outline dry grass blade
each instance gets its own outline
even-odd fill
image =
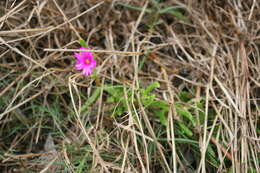
[[[76,172],[125,173],[200,172],[257,173],[260,169],[260,115],[260,21],[260,0],[203,1],[175,0],[135,0],[129,1],[107,0],[89,0],[85,1],[75,0],[36,0],[32,1],[22,0],[9,1],[0,1],[0,150],[0,172]],[[97,65],[91,76],[85,76],[75,68],[75,58],[73,53],[85,51],[79,47],[89,47],[88,51],[94,54]]]

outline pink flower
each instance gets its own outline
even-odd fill
[[[76,56],[76,61],[75,68],[78,70],[83,70],[83,72],[82,73],[87,76],[91,74],[93,70],[96,66],[96,60],[95,60],[93,55],[92,52],[85,51],[87,52],[74,53],[75,58]],[[87,50],[88,49],[82,47],[79,49],[83,50]]]

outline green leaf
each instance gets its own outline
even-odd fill
[[[145,95],[151,94],[149,93],[152,92],[154,89],[159,88],[160,88],[160,86],[159,82],[154,82],[152,83],[148,86],[147,87],[144,92]]]
[[[186,118],[191,121],[192,125],[195,126],[196,124],[196,120],[193,116],[188,110],[180,109],[176,109],[177,114],[181,115],[181,116]]]
[[[116,99],[118,100],[122,98],[124,95],[123,90],[123,86],[119,87],[113,86],[107,86],[103,88],[105,89],[104,90]]]
[[[160,108],[158,109],[163,109],[168,111],[169,110],[169,106],[167,102],[166,101],[159,100],[155,101],[154,101],[148,106],[152,108],[158,108],[156,109]]]
[[[79,39],[79,43],[82,47],[87,48],[88,48],[88,44],[82,39],[80,41]]]
[[[118,106],[114,108],[113,112],[111,117],[114,117],[122,115],[125,111],[126,113],[126,108],[122,105],[118,105]]]
[[[191,130],[184,124],[180,121],[177,121],[178,125],[179,126],[181,131],[185,134],[190,137],[194,135],[193,134]]]
[[[155,111],[156,116],[160,118],[159,119],[162,125],[167,126],[168,122],[165,115],[166,111],[167,110],[157,110],[159,111]]]
[[[115,98],[113,96],[109,96],[106,101],[109,103],[114,103],[115,102]]]
[[[219,165],[219,163],[216,155],[211,145],[208,145],[206,153],[206,156],[209,161],[213,163],[211,164],[214,164],[215,167],[218,167]]]
[[[190,100],[189,93],[190,92],[183,91],[179,94],[178,95],[181,100],[181,101],[186,102],[188,102]]]
[[[151,105],[154,101],[155,97],[155,95],[151,95],[153,96],[146,96],[142,97],[142,101],[145,107],[147,107]]]

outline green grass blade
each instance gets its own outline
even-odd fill
[[[93,93],[91,96],[85,103],[81,108],[80,111],[80,113],[82,113],[86,111],[87,111],[88,107],[94,103],[97,99],[99,96],[101,92],[101,88],[97,88]]]
[[[159,13],[160,14],[168,13],[174,10],[184,8],[186,7],[180,6],[169,6],[171,7],[167,7],[165,8],[160,10]]]
[[[131,5],[123,3],[119,3],[121,2],[117,3],[117,4],[125,7],[130,9],[138,11],[142,11],[143,8]],[[146,9],[145,12],[150,13],[153,11],[149,9]]]

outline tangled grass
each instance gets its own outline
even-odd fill
[[[41,0],[8,0],[0,2],[0,134],[0,172],[160,172],[219,172],[254,173],[259,172],[260,158],[260,108],[260,57],[259,53],[260,39],[260,2],[256,0],[220,0],[200,1],[178,0],[134,0],[130,1],[106,0]],[[85,77],[74,68],[75,60],[72,52],[79,49],[82,38],[87,43],[96,56],[98,66],[95,73],[90,77]]]

